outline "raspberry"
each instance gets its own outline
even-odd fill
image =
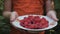
[[[30,27],[32,29],[34,29],[35,28],[35,24],[31,24]]]
[[[24,23],[20,23],[20,25],[24,27],[25,26]]]
[[[24,22],[24,25],[30,24],[28,22]]]
[[[41,18],[38,16],[27,16],[29,17],[24,17],[24,19],[22,20],[20,20],[20,25],[26,28],[33,29],[38,29],[45,28],[49,26],[48,23],[48,22],[45,18]]]
[[[23,21],[25,20],[20,20],[21,23],[25,22]]]
[[[34,18],[41,18],[39,16],[35,16]]]
[[[30,28],[27,26],[25,26],[25,28]]]
[[[46,24],[43,26],[41,27],[44,28],[48,27],[48,25]]]

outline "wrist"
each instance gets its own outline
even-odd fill
[[[54,10],[50,10],[46,12],[48,13],[52,13],[56,14],[56,11]]]
[[[11,14],[11,11],[3,11],[3,15],[4,17],[8,17],[9,18]]]

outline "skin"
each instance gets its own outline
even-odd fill
[[[18,15],[16,12],[12,12],[12,15],[11,13],[11,7],[12,3],[11,5],[11,0],[5,0],[4,3],[5,8],[4,9],[3,16],[7,17],[9,15],[11,15],[11,16],[10,20],[13,21],[14,21],[15,18],[19,16]],[[57,16],[56,18],[56,13],[54,9],[54,2],[50,0],[47,0],[46,3],[46,10],[47,16],[48,16],[56,21],[58,21]],[[14,16],[14,17],[13,18],[13,16]]]
[[[4,0],[4,7],[3,16],[6,17],[10,16],[11,14],[11,0]]]

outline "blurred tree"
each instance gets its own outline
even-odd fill
[[[5,19],[2,15],[2,14],[4,7],[4,0],[0,0],[0,34],[9,34],[10,28],[9,19]]]
[[[55,9],[60,9],[60,0],[54,0],[55,4]]]
[[[4,2],[3,4],[4,0],[0,0],[0,15],[2,15],[3,8],[4,6]]]

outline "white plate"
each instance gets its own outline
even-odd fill
[[[46,16],[45,16],[37,15],[39,16],[41,16],[42,19],[42,17],[47,18],[45,19],[49,21],[49,26],[47,28],[39,29],[31,29],[25,28],[21,26],[19,21],[17,20],[16,20],[13,22],[12,23],[13,26],[18,28],[23,29],[29,31],[41,31],[50,29],[56,26],[57,24],[57,22],[56,22],[52,19]],[[22,20],[24,17],[28,17],[28,15],[23,15],[25,16],[20,16],[16,19]],[[36,15],[34,15],[32,16],[38,16]],[[52,24],[54,25],[51,25]]]

